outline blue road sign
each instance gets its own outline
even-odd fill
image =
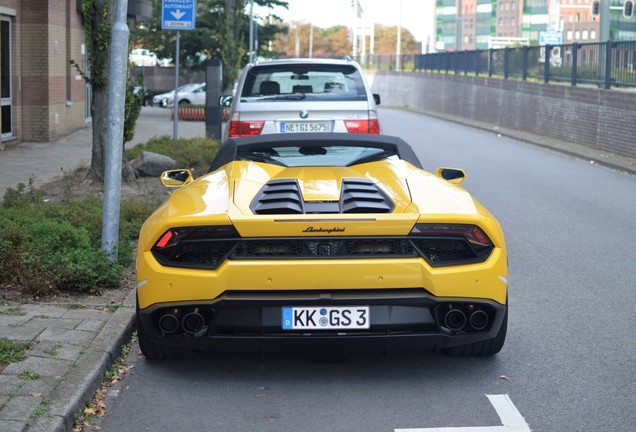
[[[193,30],[195,27],[196,5],[196,0],[162,0],[162,15],[161,28],[165,30]]]

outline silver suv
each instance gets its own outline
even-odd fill
[[[348,59],[343,60],[327,59],[286,59],[260,62],[248,65],[241,74],[235,96],[231,103],[228,122],[222,138],[279,133],[314,132],[366,133],[379,134],[380,128],[376,106],[381,102],[378,94],[372,94],[358,63]]]

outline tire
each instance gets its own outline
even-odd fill
[[[497,354],[502,348],[506,339],[508,315],[508,305],[506,302],[506,309],[502,324],[497,334],[494,338],[461,346],[454,347],[443,350],[443,353],[451,357],[467,357],[490,356]]]
[[[172,359],[177,360],[191,359],[196,357],[197,352],[193,350],[159,344],[152,342],[145,331],[142,323],[141,322],[139,309],[137,305],[136,316],[136,324],[138,341],[142,354],[149,360],[168,360]]]
[[[179,106],[187,104],[190,104],[190,101],[186,99],[181,99],[183,100],[180,100],[178,104]]]

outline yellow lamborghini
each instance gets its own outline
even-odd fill
[[[498,221],[461,186],[466,174],[460,169],[440,168],[434,174],[424,171],[412,148],[400,138],[380,135],[304,134],[267,135],[230,139],[222,144],[207,174],[195,179],[188,170],[168,170],[160,178],[165,186],[176,188],[167,201],[154,212],[141,228],[137,258],[137,324],[140,347],[147,359],[182,358],[201,350],[235,351],[239,350],[270,351],[285,349],[317,351],[384,350],[437,350],[455,356],[494,355],[504,346],[507,326],[507,258],[504,237]]]

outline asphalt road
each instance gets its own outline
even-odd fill
[[[498,217],[505,231],[509,252],[510,317],[507,342],[501,353],[491,358],[455,359],[432,353],[332,356],[274,355],[269,356],[203,355],[192,361],[150,363],[138,355],[137,347],[128,358],[134,367],[123,383],[110,391],[107,418],[100,424],[102,432],[160,430],[257,431],[391,431],[402,428],[484,427],[473,431],[503,431],[501,415],[485,395],[507,395],[525,421],[505,431],[636,431],[636,291],[636,177],[483,131],[408,112],[383,110],[380,115],[385,133],[399,135],[412,144],[427,170],[442,166],[465,168],[468,176],[464,186]]]

